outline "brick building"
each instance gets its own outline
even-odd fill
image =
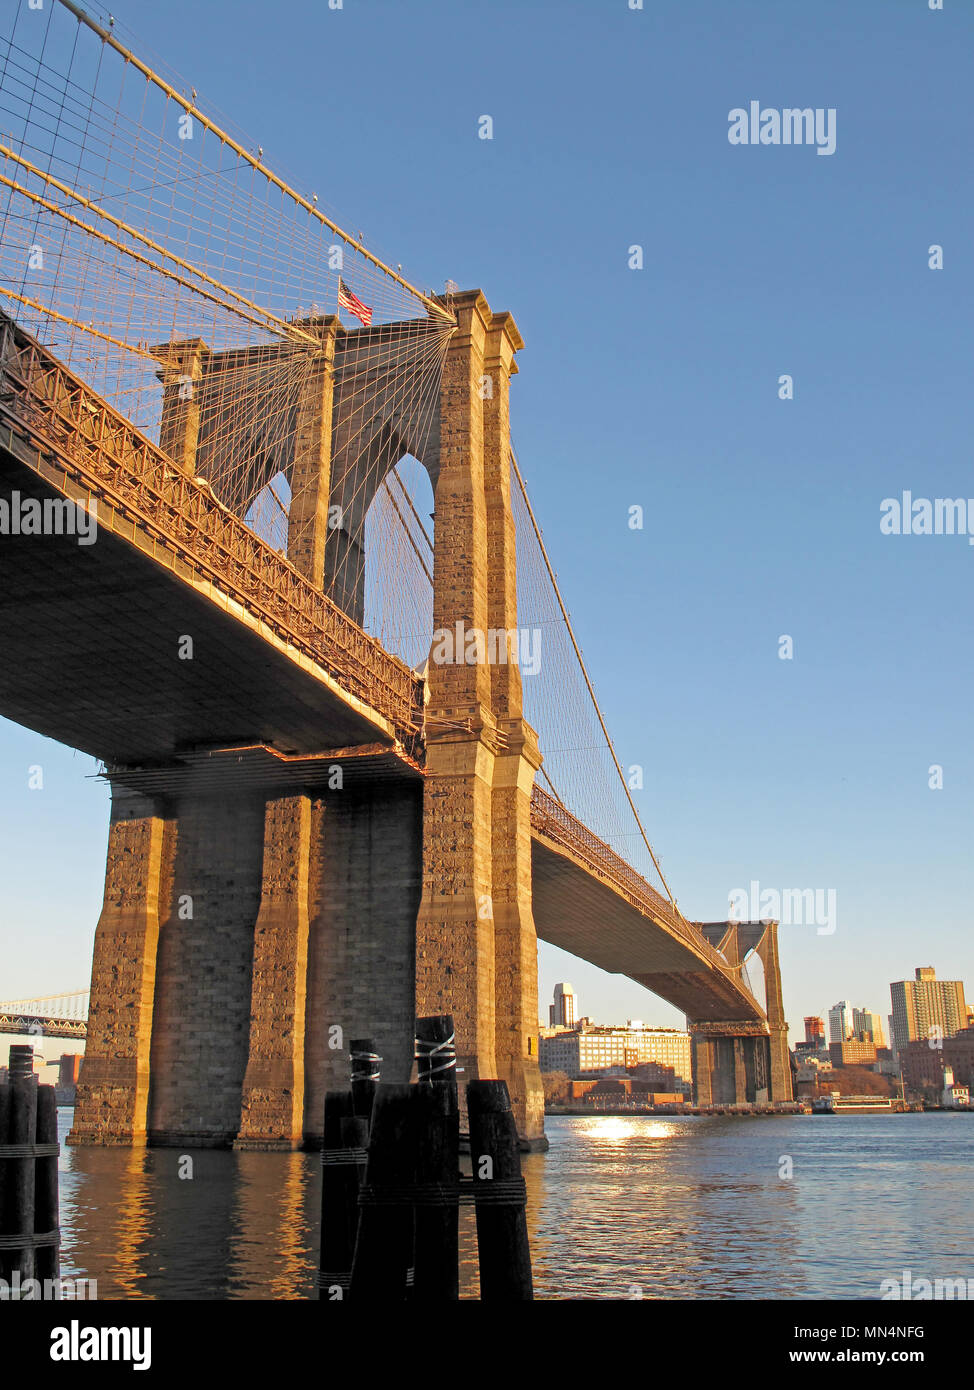
[[[913,1040],[900,1049],[899,1060],[907,1089],[918,1092],[931,1087],[941,1090],[945,1067],[952,1069],[956,1085],[974,1088],[974,1026],[961,1031],[954,1036],[943,1039],[941,1047],[931,1046],[928,1040]]]
[[[673,1029],[584,1027],[541,1038],[539,1044],[540,1071],[560,1071],[573,1078],[598,1075],[612,1068],[629,1070],[655,1067],[659,1071],[644,1073],[641,1079],[662,1089],[689,1088],[692,1082],[691,1046],[689,1033]]]

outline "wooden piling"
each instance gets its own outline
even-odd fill
[[[352,1300],[377,1299],[396,1302],[406,1298],[407,1274],[413,1262],[413,1197],[415,1191],[419,1088],[401,1084],[379,1084],[375,1096],[365,1181],[359,1195],[360,1211],[358,1234],[352,1268],[350,1292]]]
[[[349,1040],[349,1049],[351,1066],[351,1087],[353,1111],[355,1115],[370,1118],[374,1101],[375,1091],[380,1078],[380,1065],[382,1058],[377,1054],[375,1040],[371,1038]]]
[[[320,1301],[337,1302],[347,1297],[358,1218],[357,1202],[359,1178],[350,1156],[343,1160],[342,1151],[346,1148],[343,1132],[344,1125],[352,1116],[352,1094],[345,1091],[328,1091],[325,1096],[323,1132],[319,1269],[318,1285]]]
[[[427,1016],[416,1020],[416,1034],[417,1077],[420,1084],[427,1084],[433,1081],[451,1083],[455,1094],[457,1081],[454,1019],[452,1015]]]
[[[419,1301],[456,1301],[459,1297],[458,1203],[455,1198],[459,1176],[459,1117],[453,1016],[445,1015],[417,1019],[416,1037],[419,1085],[417,1183],[429,1190],[427,1200],[417,1204],[415,1222],[415,1269],[413,1299]],[[437,1189],[443,1194],[441,1199],[435,1198]]]
[[[8,1171],[5,1196],[5,1214],[1,1232],[9,1239],[22,1234],[28,1238],[27,1245],[9,1248],[11,1271],[19,1266],[21,1281],[35,1278],[35,1250],[32,1239],[34,1233],[35,1175],[36,1160],[32,1154],[7,1159]],[[10,1107],[7,1144],[11,1146],[33,1146],[36,1139],[37,1083],[33,1072],[33,1045],[13,1045],[9,1051]]]
[[[352,1115],[341,1120],[341,1128],[342,1146],[346,1149],[361,1151],[367,1149],[369,1138],[369,1122],[364,1116]],[[360,1178],[364,1177],[365,1164],[357,1164],[353,1167],[356,1174],[356,1190],[361,1185]],[[356,1200],[356,1224],[357,1222],[357,1198]]]
[[[527,1301],[533,1299],[533,1285],[518,1137],[506,1082],[499,1080],[475,1080],[467,1084],[467,1093],[482,1301]]]
[[[58,1158],[56,1153],[39,1157],[36,1161],[34,1230],[38,1233],[57,1233],[59,1228]],[[37,1087],[36,1141],[38,1145],[57,1145],[57,1105],[55,1087],[47,1085]],[[38,1247],[36,1251],[36,1277],[42,1281],[59,1279],[59,1244],[55,1241]]]

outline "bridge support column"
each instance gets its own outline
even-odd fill
[[[537,1060],[537,960],[531,901],[530,791],[539,758],[535,736],[521,718],[519,671],[510,658],[517,625],[513,519],[510,510],[508,381],[521,340],[509,315],[493,315],[479,290],[452,299],[459,326],[445,359],[440,395],[439,466],[435,487],[434,636],[428,672],[427,771],[424,804],[423,897],[416,926],[417,1014],[452,1013],[463,1080],[499,1076],[508,1081],[519,1132],[528,1143],[543,1143],[543,1102]]]
[[[733,1038],[734,1066],[734,1103],[739,1104],[743,1103],[749,1099],[754,1099],[753,1087],[749,1097],[747,1069],[745,1058],[746,1047],[753,1040],[738,1038]]]
[[[770,1086],[771,1098],[776,1101],[789,1101],[794,1100],[787,1034],[788,1026],[784,1014],[776,922],[770,922],[756,949],[764,970],[766,994],[766,1008],[770,1032]]]
[[[490,667],[490,698],[503,748],[495,759],[492,798],[492,900],[495,964],[495,1057],[498,1076],[506,1080],[522,1138],[533,1146],[543,1141],[544,1098],[538,1059],[537,940],[533,914],[530,805],[534,777],[541,763],[536,734],[524,719],[521,662],[525,654],[518,622],[515,529],[511,498],[510,425],[510,377],[518,371],[513,358],[524,343],[510,314],[502,313],[489,316],[484,352],[483,407],[484,478],[487,536],[488,628],[506,635],[487,649],[499,657]],[[540,662],[540,632],[529,634],[530,651]]]
[[[311,913],[305,1039],[305,1142],[310,1146],[320,1145],[325,1091],[348,1088],[350,1039],[372,1036],[380,1056],[383,1081],[404,1083],[410,1080],[414,1056],[416,1004],[415,935],[421,890],[422,786],[418,780],[367,783],[360,787],[348,776],[342,789],[333,789],[312,804],[312,844]]]
[[[158,806],[152,800],[113,787],[104,901],[95,936],[86,1049],[77,1091],[73,1125],[67,1143],[145,1146],[150,1076],[150,1054],[161,902],[168,906],[172,866],[172,840]]]
[[[498,1078],[506,1079],[520,1135],[532,1147],[539,1147],[543,1134],[544,1098],[539,1066],[538,1023],[537,942],[532,905],[531,878],[532,872],[530,806],[534,777],[541,760],[533,733],[526,724],[519,748],[495,760],[492,799],[492,907],[494,931],[495,1011],[495,1058]]]
[[[725,1022],[699,1022],[690,1024],[692,1053],[694,1102],[699,1105],[746,1104],[786,1098],[768,1094],[768,1078],[770,1066],[769,1039],[766,1024],[732,1021]]]
[[[304,1112],[304,1082],[305,1009],[309,923],[309,865],[311,842],[311,802],[307,794],[272,798],[266,802],[261,897],[255,928],[249,1053],[242,1091],[240,1130],[233,1147],[240,1149],[287,1150],[301,1147]]]
[[[416,1015],[453,1014],[462,1084],[474,1079],[496,1077],[494,928],[491,895],[491,800],[493,757],[479,739],[475,741],[454,739],[427,745],[427,774],[424,792],[423,892],[416,927]]]
[[[176,343],[162,344],[151,349],[152,354],[165,364],[158,376],[163,385],[163,397],[160,434],[160,445],[182,472],[191,476],[195,473],[201,414],[200,391],[206,365],[210,357],[210,348],[199,338]]]
[[[691,1030],[692,1096],[695,1105],[708,1106],[713,1103],[713,1051],[711,1039],[705,1035]]]
[[[434,635],[428,670],[429,698],[426,720],[427,753],[423,837],[423,895],[416,923],[416,1015],[449,1013],[454,1016],[458,1061],[463,1081],[495,1076],[494,939],[491,900],[491,799],[496,730],[490,711],[490,677],[483,655],[474,648],[467,662],[467,631],[487,632],[487,539],[483,468],[483,401],[480,393],[489,310],[481,294],[463,295],[455,306],[459,325],[444,363],[440,392],[440,458],[435,490]]]
[[[335,343],[338,319],[334,316],[307,322],[303,327],[321,334],[321,352],[309,364],[298,400],[290,503],[288,517],[288,558],[302,574],[318,587],[323,587],[329,520]]]

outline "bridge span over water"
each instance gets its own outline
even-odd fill
[[[8,249],[28,209],[36,242],[61,246],[57,274],[34,287],[0,264],[0,507],[10,523],[0,541],[0,714],[101,759],[113,793],[104,904],[96,933],[86,1047],[72,1142],[214,1144],[285,1149],[320,1137],[324,1089],[345,1084],[350,1038],[376,1037],[388,1081],[409,1077],[416,1015],[452,1013],[463,1074],[506,1078],[525,1141],[541,1142],[536,942],[539,938],[640,983],[686,1012],[691,1025],[698,1102],[792,1098],[774,923],[690,923],[664,881],[593,699],[583,716],[594,724],[630,833],[613,845],[587,823],[571,780],[591,741],[569,691],[592,692],[510,444],[510,386],[522,340],[510,313],[493,312],[480,290],[423,295],[281,183],[275,185],[303,239],[299,271],[317,254],[313,235],[343,238],[345,277],[358,265],[360,297],[318,260],[314,292],[334,297],[328,310],[259,298],[256,286],[226,279],[226,246],[205,247],[253,198],[228,202],[217,221],[189,204],[186,245],[174,246],[170,208],[164,237],[149,194],[137,221],[121,199],[101,208],[80,165],[72,179],[37,168],[22,146],[5,147]],[[535,686],[514,658],[517,634],[532,620],[556,646]],[[423,472],[433,500],[433,536],[400,469],[406,460]],[[269,185],[274,176],[210,121],[205,130]],[[120,263],[136,287],[123,305],[86,287],[117,282]],[[761,957],[767,999],[755,998],[744,967],[749,952]],[[632,841],[659,876],[658,890],[619,848]],[[241,242],[263,248],[277,225],[240,226]],[[153,139],[179,175],[184,152],[164,133]],[[86,273],[80,289],[63,247],[69,239]],[[28,522],[67,516],[77,503],[78,528]],[[451,634],[474,645],[436,657]],[[116,39],[85,20],[98,42],[118,50]]]
[[[488,718],[473,698],[431,706],[436,667],[425,680],[388,653],[276,552],[7,319],[0,349],[0,497],[77,498],[97,510],[98,540],[88,548],[69,535],[7,537],[0,553],[5,578],[0,616],[9,659],[0,678],[0,713],[104,760],[114,797],[106,902],[97,942],[85,1085],[108,1099],[98,1121],[110,1130],[119,1111],[117,1075],[144,1070],[161,1072],[154,1089],[158,1138],[186,1134],[179,1092],[193,1076],[183,1110],[213,1107],[212,1137],[228,1137],[254,1046],[313,1045],[314,1028],[334,1021],[352,1033],[378,1033],[391,1076],[409,1068],[417,979],[426,1011],[450,1011],[471,1029],[458,1045],[468,1071],[484,1064],[483,1025],[498,987],[498,919],[515,905],[517,954],[502,963],[531,1001],[517,1010],[519,1074],[525,1079],[536,1055],[533,937],[522,914],[528,900],[537,936],[613,972],[626,974],[683,1009],[695,1024],[696,1050],[708,1049],[718,1088],[698,1063],[697,1095],[731,1100],[732,1068],[752,1074],[751,1091],[773,1094],[769,1020],[745,981],[737,928],[702,930],[681,918],[674,906],[532,777],[536,754],[512,749],[531,734]],[[503,901],[485,856],[477,883],[477,795],[514,804],[503,855],[513,871]],[[325,1057],[325,1066],[306,1067],[304,1131],[313,1130],[323,1091],[344,1063]],[[460,799],[433,860],[428,825],[424,884],[424,816],[439,812],[448,790]],[[476,766],[481,749],[496,763],[514,760],[500,785]],[[747,949],[760,948],[775,979],[775,931],[768,927]],[[304,1039],[299,1037],[297,968],[306,960]],[[318,914],[306,923],[293,898],[314,892]],[[437,916],[437,930],[413,937],[421,911]],[[287,949],[282,959],[280,921],[297,913]],[[194,659],[178,660],[179,638],[192,633]],[[208,1059],[227,1080],[216,1092],[205,1074]],[[275,1068],[294,1087],[295,1056]],[[460,864],[464,834],[473,864]],[[514,1090],[527,1105],[527,1080]],[[266,932],[269,960],[258,956]]]

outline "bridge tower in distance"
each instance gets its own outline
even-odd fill
[[[732,968],[742,968],[748,953],[756,952],[764,972],[766,1000],[766,1021],[744,1020],[690,1021],[694,1099],[698,1105],[740,1104],[759,1101],[788,1102],[794,1098],[782,992],[776,921],[733,921],[698,923],[703,935],[715,949],[719,950]]]

